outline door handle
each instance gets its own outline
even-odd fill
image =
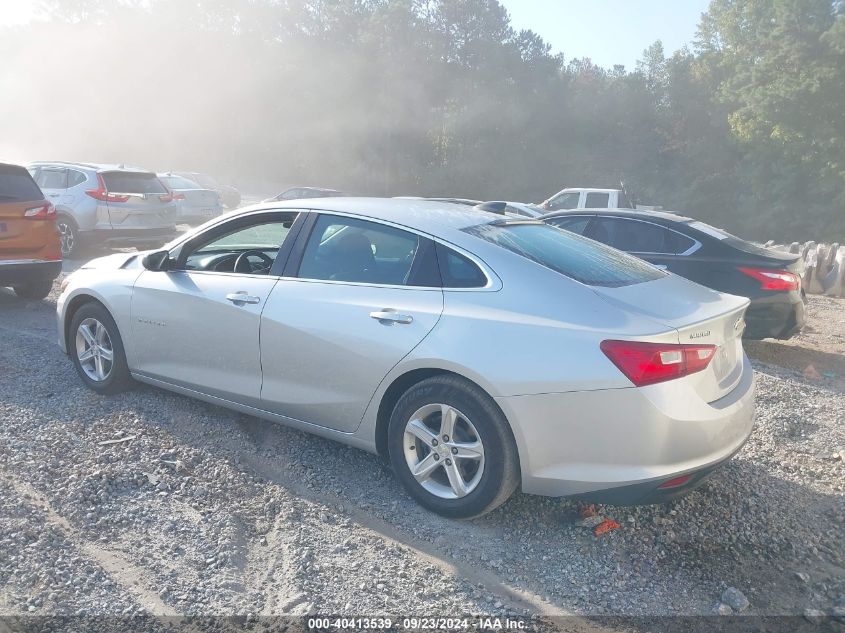
[[[410,324],[414,321],[412,315],[401,314],[389,309],[383,309],[385,310],[371,312],[369,316],[381,322],[404,324]]]
[[[261,301],[260,297],[249,295],[245,292],[241,291],[239,292],[227,294],[225,298],[229,301],[236,304],[257,304]]]

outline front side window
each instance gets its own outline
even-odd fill
[[[557,195],[549,200],[549,210],[561,210],[578,208],[578,205],[580,197],[580,192],[570,192]]]
[[[250,274],[269,274],[280,249],[295,219],[296,213],[273,213],[244,218],[236,218],[217,226],[195,237],[183,247],[174,269],[190,271],[222,272]]]
[[[414,259],[420,244],[420,237],[407,231],[373,222],[339,216],[321,215],[317,221],[306,245],[298,274],[299,278],[393,285],[407,285]]]
[[[518,223],[493,223],[466,228],[464,231],[499,246],[582,283],[595,286],[620,287],[662,278],[666,274],[637,258],[572,233],[544,223],[522,222]]]

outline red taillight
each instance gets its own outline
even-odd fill
[[[676,488],[684,485],[692,479],[692,475],[684,475],[666,481],[662,483],[659,487],[659,489],[667,489]]]
[[[104,202],[127,202],[130,196],[113,194],[108,192],[103,178],[101,174],[97,174],[98,188],[96,189],[86,190],[85,193],[91,197]]]
[[[761,288],[765,290],[780,291],[786,291],[797,290],[800,286],[800,278],[796,275],[788,271],[762,268],[738,267],[739,271],[753,278],[761,283]]]
[[[186,198],[184,194],[173,192],[172,195],[172,199],[178,201],[185,200]]]
[[[56,217],[56,211],[54,206],[49,203],[30,208],[25,210],[24,215],[25,219],[38,220],[54,220]]]
[[[713,358],[716,346],[712,345],[668,344],[639,342],[618,340],[604,340],[600,345],[601,351],[637,386],[643,386],[682,377],[705,369]]]

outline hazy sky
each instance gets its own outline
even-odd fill
[[[532,29],[552,45],[554,52],[562,52],[567,60],[589,56],[595,64],[606,67],[622,63],[629,69],[633,69],[643,50],[660,38],[668,55],[692,41],[701,15],[708,7],[710,0],[499,0],[511,14],[514,29]]]
[[[553,48],[555,52],[563,52],[567,60],[577,57],[590,57],[594,63],[607,67],[620,63],[632,70],[643,50],[656,40],[661,39],[668,54],[693,40],[701,12],[706,10],[710,0],[500,0],[511,14],[513,26],[517,29],[529,28],[540,34]],[[0,0],[0,24],[18,24],[31,20],[33,0]]]

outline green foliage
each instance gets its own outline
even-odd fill
[[[635,70],[599,68],[588,59],[563,60],[533,31],[515,31],[498,0],[197,0],[187,3],[158,0],[40,0],[51,20],[0,36],[0,90],[16,97],[0,103],[0,121],[23,121],[2,133],[4,146],[30,144],[41,157],[102,159],[214,171],[257,182],[316,184],[381,195],[434,195],[539,201],[565,186],[616,186],[622,180],[641,202],[664,205],[756,239],[845,239],[845,16],[842,4],[828,0],[713,0],[701,21],[694,49],[667,55],[660,41],[647,48]],[[65,60],[84,60],[97,80],[80,81],[66,65],[41,63],[26,42],[49,41]],[[80,111],[97,121],[97,136],[77,128]],[[42,106],[43,86],[50,86],[54,100]]]

